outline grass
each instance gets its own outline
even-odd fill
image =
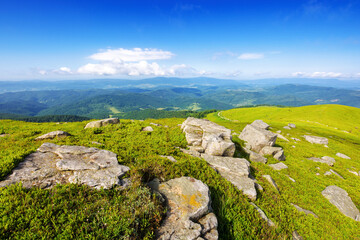
[[[360,239],[360,223],[344,216],[321,195],[321,191],[328,185],[336,185],[346,190],[358,208],[360,208],[360,178],[348,172],[347,168],[360,171],[360,138],[356,130],[359,125],[356,121],[358,109],[332,105],[322,112],[321,117],[315,116],[324,106],[314,106],[311,114],[309,109],[291,108],[292,114],[281,113],[288,108],[262,107],[224,111],[220,114],[230,120],[224,120],[214,113],[208,115],[209,119],[234,130],[237,134],[247,124],[256,119],[262,119],[272,126],[272,131],[281,130],[283,135],[289,139],[290,143],[279,139],[276,144],[284,148],[287,159],[284,163],[290,168],[278,172],[273,170],[267,165],[259,163],[252,163],[252,173],[265,190],[258,193],[258,198],[255,203],[277,224],[276,228],[268,227],[241,192],[218,174],[203,160],[183,154],[177,147],[186,147],[185,138],[178,125],[185,120],[176,118],[139,121],[121,120],[120,124],[103,127],[99,129],[83,129],[87,122],[61,123],[27,123],[18,121],[0,120],[0,128],[7,136],[0,138],[0,180],[5,178],[18,163],[28,154],[35,151],[45,141],[35,141],[36,136],[59,129],[73,134],[68,138],[49,140],[53,143],[63,145],[79,145],[110,150],[117,154],[119,163],[129,166],[131,170],[128,174],[132,182],[131,188],[125,190],[116,188],[97,191],[84,186],[70,185],[59,186],[51,190],[35,189],[25,189],[18,185],[0,189],[0,238],[23,239],[53,238],[58,239],[115,239],[154,239],[154,229],[158,228],[165,210],[147,188],[146,183],[156,177],[163,181],[182,176],[190,176],[205,182],[211,191],[212,207],[218,219],[220,239],[291,239],[292,232],[296,230],[306,239]],[[323,173],[331,168],[327,165],[305,159],[312,156],[320,157],[325,155],[335,157],[336,161],[333,169],[346,179],[341,179],[333,175],[324,177]],[[329,148],[305,142],[301,136],[308,133],[329,138]],[[261,175],[270,174],[279,186],[280,193],[273,189]],[[290,203],[296,204],[317,214],[318,218],[298,212]],[[164,125],[159,127],[153,126],[154,132],[141,132],[142,127],[148,126],[152,122]],[[335,156],[338,151],[352,157],[350,161]],[[290,122],[295,123],[298,128],[290,130],[282,129]],[[176,164],[158,155],[170,155],[177,159]],[[235,136],[233,140],[239,146],[244,143]],[[296,144],[290,137],[302,139]],[[276,163],[275,159],[269,158],[269,163]],[[241,156],[241,149],[237,149],[237,156]],[[295,179],[295,183],[289,180],[287,175]],[[96,145],[91,142],[98,142],[103,145]]]

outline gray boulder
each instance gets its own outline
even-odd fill
[[[328,139],[324,137],[313,136],[307,135],[302,136],[306,139],[305,140],[311,143],[317,144],[328,145]]]
[[[151,126],[147,126],[147,127],[142,128],[142,131],[149,132],[155,131],[154,130]]]
[[[279,171],[283,169],[287,169],[289,167],[283,163],[277,163],[275,164],[269,164],[269,166],[275,170]]]
[[[260,162],[266,164],[267,162],[267,158],[264,157],[258,153],[257,153],[246,148],[244,148],[244,150],[248,155],[249,153],[249,160],[253,162]]]
[[[246,159],[240,158],[224,157],[214,156],[206,154],[201,154],[204,160],[206,161],[219,172],[219,174],[230,182],[240,190],[252,200],[256,200],[257,192],[256,193],[255,182],[249,177],[250,173],[250,163]]]
[[[261,218],[267,222],[268,226],[273,227],[275,226],[274,222],[269,219],[266,215],[262,209],[261,209],[256,205],[252,202],[249,203],[258,211],[258,212]]]
[[[219,156],[228,156],[233,157],[235,150],[235,145],[232,140],[231,130],[205,119],[199,119],[190,117],[185,120],[181,126],[182,130],[185,132],[186,140],[190,146],[198,147],[200,151],[210,155]]]
[[[253,126],[261,129],[268,130],[270,126],[266,123],[261,120],[256,120],[250,124]]]
[[[264,177],[278,192],[279,190],[279,189],[277,185],[270,175],[264,175],[261,177]]]
[[[292,123],[290,123],[287,125],[291,128],[296,128],[296,125]]]
[[[44,143],[38,148],[36,152],[29,155],[13,170],[12,174],[7,177],[4,181],[0,182],[0,187],[5,186],[19,182],[22,182],[23,186],[27,188],[33,187],[50,188],[57,184],[73,183],[84,184],[97,189],[104,188],[110,188],[114,185],[122,185],[122,182],[119,178],[123,176],[130,169],[127,166],[119,165],[116,154],[112,152],[95,148],[89,148],[81,146],[61,146],[50,143]]]
[[[115,118],[107,118],[109,119],[104,119],[90,122],[85,126],[85,130],[87,128],[97,128],[105,126],[111,124],[118,124],[120,122],[119,119]]]
[[[327,156],[323,156],[325,157],[318,158],[314,157],[308,158],[308,160],[313,160],[311,161],[318,162],[328,164],[329,166],[333,166],[335,162],[335,159]]]
[[[286,160],[285,159],[285,157],[283,149],[280,147],[274,147],[266,146],[262,148],[259,153],[262,155],[271,155],[276,159],[282,161]]]
[[[344,154],[340,153],[336,153],[336,157],[337,156],[341,158],[348,159],[352,159],[350,157]]]
[[[211,213],[211,201],[209,188],[202,182],[193,178],[187,177],[182,177],[180,178],[173,179],[161,184],[153,184],[152,188],[163,195],[166,200],[169,209],[165,218],[161,226],[157,231],[157,239],[169,240],[172,239],[189,239],[194,240],[200,238],[208,239],[205,236],[212,239],[218,239],[217,227],[218,223],[215,214]]]
[[[327,199],[331,202],[330,203],[337,207],[340,212],[346,216],[351,218],[357,221],[360,221],[360,213],[346,191],[338,186],[333,185],[327,187],[322,191],[322,195]]]
[[[70,134],[66,132],[62,131],[52,131],[54,132],[50,132],[41,136],[38,137],[34,140],[54,139],[52,138],[59,137],[63,137],[70,136]]]
[[[288,130],[292,129],[288,126],[284,126],[283,128]]]
[[[318,218],[318,216],[313,212],[309,210],[305,209],[302,208],[297,205],[296,205],[292,203],[290,204],[293,205],[297,210],[306,214],[306,215],[310,215],[308,214],[315,216],[313,217]]]
[[[268,146],[274,146],[274,145],[276,141],[277,135],[267,130],[255,127],[252,125],[247,125],[243,130],[240,135],[239,138],[247,142],[250,149],[256,152],[259,152],[263,147]]]

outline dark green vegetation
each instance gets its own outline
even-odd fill
[[[27,190],[18,185],[0,189],[0,238],[26,239],[49,238],[67,239],[72,238],[107,239],[121,238],[126,239],[152,239],[153,229],[159,227],[159,222],[163,217],[164,210],[146,187],[146,183],[156,177],[163,181],[182,176],[190,176],[200,180],[207,184],[211,190],[212,206],[219,222],[220,239],[291,239],[292,232],[296,230],[306,239],[360,239],[360,223],[344,216],[321,195],[321,191],[328,185],[336,185],[346,190],[358,208],[360,209],[359,178],[346,170],[360,171],[360,142],[359,109],[335,105],[325,105],[300,108],[282,108],[270,107],[242,108],[208,114],[209,119],[234,130],[237,134],[247,124],[256,119],[262,119],[273,127],[272,132],[280,129],[290,142],[279,139],[276,144],[284,148],[287,159],[284,163],[290,168],[278,172],[261,163],[252,163],[252,173],[266,191],[258,193],[258,198],[255,203],[277,224],[276,228],[268,227],[249,203],[249,199],[212,169],[204,160],[188,156],[179,151],[178,147],[186,147],[185,138],[177,124],[182,123],[184,119],[166,119],[139,121],[121,120],[119,125],[108,126],[98,129],[82,129],[87,122],[79,122],[62,124],[48,123],[28,123],[6,120],[0,120],[0,132],[10,135],[0,138],[0,179],[4,178],[25,156],[34,151],[43,143],[33,140],[39,135],[56,130],[61,130],[71,133],[70,137],[49,141],[61,145],[79,145],[104,149],[116,152],[120,163],[131,167],[129,175],[133,184],[128,190],[118,189],[95,191],[83,186],[72,185],[60,186],[52,190],[31,189]],[[334,175],[324,177],[323,173],[331,168],[327,165],[313,162],[305,158],[311,157],[332,156],[337,160],[333,168],[346,179],[341,179]],[[306,142],[301,136],[308,133],[329,138],[329,148]],[[269,173],[280,187],[280,194],[261,176]],[[318,218],[298,212],[290,203],[294,203],[317,214]],[[141,132],[142,127],[148,126],[151,122],[162,124],[151,132]],[[235,156],[245,156],[241,150],[242,142],[236,137],[232,140],[239,145]],[[348,160],[333,156],[339,151],[353,158]],[[296,129],[286,130],[281,128],[291,122],[297,125]],[[170,155],[177,159],[176,164],[158,155]],[[290,137],[302,139],[296,144]],[[269,157],[269,163],[276,163],[275,159]],[[289,180],[288,175],[295,179],[295,183]],[[93,140],[103,145],[93,145]],[[225,120],[218,115],[231,119]]]
[[[28,122],[72,122],[88,120],[90,119],[88,117],[84,117],[72,115],[56,115],[38,116],[32,117],[30,116],[26,116],[15,114],[0,113],[0,119],[6,119],[23,121]]]
[[[139,111],[147,110],[172,111],[202,111],[212,109],[226,110],[236,107],[265,104],[270,105],[301,106],[319,104],[339,104],[360,107],[360,100],[359,81],[349,82],[334,80],[325,81],[330,86],[334,86],[338,88],[325,87],[324,81],[291,79],[282,81],[270,80],[238,81],[204,78],[179,79],[175,78],[156,78],[140,80],[104,80],[44,82],[0,82],[0,91],[5,92],[0,95],[0,113],[10,113],[31,116],[56,115],[74,115],[92,118],[106,118],[111,116],[122,118],[135,114],[137,118],[157,118],[161,115],[168,116],[179,116],[172,113],[161,114],[156,111],[152,111],[153,115],[149,115],[150,111],[141,114]],[[300,85],[313,83],[315,85]]]

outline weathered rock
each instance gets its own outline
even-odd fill
[[[231,141],[232,139],[231,130],[205,119],[200,119],[189,117],[183,123],[181,127],[185,133],[186,139],[190,146],[199,146],[203,148],[205,153],[216,156],[228,156],[233,157],[235,150],[235,144]]]
[[[293,240],[303,240],[303,239],[300,234],[296,231],[293,231],[292,236],[293,236]]]
[[[297,181],[289,176],[286,176],[293,182],[295,182]]]
[[[340,174],[335,171],[331,169],[323,174],[326,176],[328,176],[334,174],[339,177],[343,179],[344,179]]]
[[[118,124],[120,122],[119,119],[115,118],[107,118],[109,119],[104,119],[96,121],[89,122],[85,127],[85,129],[88,128],[97,128],[105,126],[111,124]]]
[[[154,123],[150,123],[150,125],[159,126],[163,126],[160,124]]]
[[[279,190],[277,185],[270,175],[264,175],[261,177],[264,177],[278,192]]]
[[[277,163],[275,164],[270,164],[268,165],[274,169],[274,170],[278,170],[278,171],[283,169],[287,169],[289,167],[283,163]]]
[[[288,126],[284,126],[283,128],[288,130],[292,129]]]
[[[277,152],[274,156],[274,158],[280,161],[285,161],[286,157],[285,159],[284,151],[279,151],[281,152]]]
[[[116,154],[106,150],[100,150],[96,148],[90,148],[79,146],[61,146],[50,143],[44,143],[36,152],[29,155],[14,169],[12,174],[7,177],[4,181],[0,182],[0,186],[5,186],[22,181],[24,187],[28,188],[32,187],[51,188],[56,184],[73,183],[85,184],[96,189],[102,188],[110,188],[114,185],[121,185],[119,178],[123,176],[129,169],[127,166],[119,165]]]
[[[277,134],[277,138],[280,139],[284,140],[285,141],[289,142],[289,140],[285,137],[282,135],[278,133]]]
[[[335,159],[330,157],[325,156],[325,157],[320,158],[312,157],[307,159],[310,160],[311,160],[315,162],[325,163],[329,165],[329,166],[333,166],[335,162]]]
[[[250,172],[250,163],[246,159],[240,158],[224,157],[214,156],[206,154],[201,154],[205,161],[206,161],[218,171],[220,175],[229,181],[251,199],[256,200],[257,193],[254,182],[249,176]]]
[[[311,143],[319,144],[328,145],[328,139],[324,137],[312,136],[308,135],[304,135],[305,140]]]
[[[290,123],[287,125],[291,128],[296,128],[296,125],[292,123]]]
[[[340,212],[349,217],[357,221],[360,221],[360,213],[346,191],[338,186],[333,185],[327,187],[322,191],[322,195],[330,201],[330,203],[337,207]]]
[[[309,210],[304,209],[292,203],[290,204],[293,205],[298,211],[303,212],[307,215],[311,214],[312,215],[316,218],[318,218],[318,216],[313,212]]]
[[[261,120],[256,120],[250,124],[253,126],[261,129],[268,130],[270,126],[266,123]]]
[[[198,152],[198,151],[183,149],[184,148],[180,148],[180,152],[181,151],[186,154],[190,155],[194,157],[200,158],[201,157],[201,153]]]
[[[344,154],[340,153],[336,153],[336,157],[337,156],[341,158],[348,159],[352,159],[350,157]]]
[[[54,139],[52,138],[59,137],[63,137],[70,136],[70,134],[66,132],[62,131],[52,131],[54,132],[50,132],[41,136],[38,137],[34,140]]]
[[[283,149],[279,147],[275,147],[265,146],[265,147],[261,149],[259,153],[262,155],[271,155],[276,159],[282,161],[286,160],[285,159],[285,157]]]
[[[273,227],[275,226],[274,222],[271,221],[266,215],[263,211],[262,209],[261,209],[256,205],[252,202],[249,203],[257,210],[260,215],[260,217],[266,221],[268,225],[268,226]]]
[[[212,239],[217,239],[217,221],[216,216],[212,213],[210,213],[210,192],[208,187],[200,181],[189,177],[182,177],[167,181],[167,182],[157,185],[154,190],[159,192],[166,198],[169,210],[165,219],[156,234],[158,239],[189,239],[194,240],[200,238],[207,238],[204,236],[212,237]]]
[[[266,158],[259,154],[246,148],[244,148],[244,151],[249,154],[249,160],[255,162],[261,162],[265,164],[267,163],[267,158]]]
[[[159,157],[165,158],[173,162],[177,162],[177,160],[172,156],[159,155],[161,156]]]
[[[256,152],[259,152],[263,147],[268,146],[274,146],[277,136],[276,134],[271,132],[264,129],[258,128],[251,125],[247,125],[243,130],[240,135],[239,138],[247,142],[249,146],[250,150],[252,150]]]
[[[359,176],[359,173],[348,169],[349,172],[357,176]]]
[[[291,139],[293,139],[295,141],[302,141],[300,139],[292,137]]]
[[[154,130],[151,126],[147,126],[147,127],[142,128],[142,131],[149,132],[155,131]]]

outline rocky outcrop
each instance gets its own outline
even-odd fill
[[[240,190],[247,196],[252,200],[256,200],[257,192],[256,193],[255,182],[249,177],[250,173],[250,163],[245,159],[241,158],[223,157],[213,156],[205,154],[200,155],[213,167],[219,172],[219,174],[230,182]]]
[[[63,137],[70,136],[70,134],[66,132],[62,131],[52,131],[54,132],[50,132],[41,136],[38,137],[34,140],[41,140],[50,139],[54,139],[56,137]]]
[[[349,217],[357,221],[360,221],[360,213],[346,191],[338,186],[333,185],[327,187],[322,191],[322,195],[327,199],[331,202],[330,203],[337,207],[340,212]]]
[[[311,143],[317,144],[328,145],[328,139],[324,137],[313,136],[307,135],[302,136],[306,139],[305,140]]]
[[[289,167],[283,163],[277,163],[275,164],[269,164],[269,166],[275,170],[279,171],[283,169],[287,169]]]
[[[291,128],[296,128],[296,125],[292,123],[290,123],[287,125]]]
[[[318,162],[328,164],[329,166],[333,166],[335,162],[335,159],[327,156],[323,156],[325,157],[318,158],[314,157],[308,158],[308,160],[313,160],[311,161]]]
[[[239,137],[241,139],[247,142],[247,147],[251,150],[258,152],[264,147],[267,146],[274,146],[274,145],[276,141],[277,135],[271,132],[261,128],[258,128],[250,124],[244,128]]]
[[[259,154],[246,148],[244,148],[244,150],[248,155],[249,153],[249,160],[255,162],[260,162],[266,164],[267,162],[267,158],[266,158]]]
[[[337,156],[344,159],[352,159],[350,157],[344,154],[340,153],[336,153],[336,157]]]
[[[231,130],[205,119],[199,119],[190,117],[185,120],[181,126],[181,128],[185,133],[186,139],[189,145],[197,148],[199,152],[203,152],[210,155],[219,156],[228,156],[233,157],[235,150],[235,145],[232,141]]]
[[[89,122],[85,127],[85,129],[88,128],[97,128],[105,126],[111,124],[118,124],[120,122],[119,119],[115,118],[107,118],[109,119],[104,119],[96,121]]]
[[[306,215],[310,215],[308,214],[315,216],[313,217],[318,218],[318,216],[313,212],[309,210],[305,209],[302,208],[297,205],[296,205],[292,203],[290,204],[293,205],[297,210],[306,214]]]
[[[142,131],[149,132],[155,131],[154,130],[151,126],[147,126],[147,127],[142,128]]]
[[[0,182],[0,187],[16,183],[21,181],[24,187],[28,188],[33,187],[50,188],[57,184],[73,183],[84,184],[97,189],[102,188],[110,188],[114,185],[122,185],[123,181],[119,179],[130,169],[127,166],[119,165],[116,154],[112,152],[95,148],[91,148],[80,146],[61,146],[50,143],[44,143],[38,148],[36,152],[29,155],[13,170],[12,174],[7,177],[4,181]]]
[[[211,213],[211,201],[209,187],[200,181],[190,177],[182,177],[180,178],[173,179],[161,184],[155,183],[150,184],[151,188],[155,191],[159,192],[166,200],[167,205],[169,209],[165,218],[161,226],[156,233],[158,239],[166,240],[185,239],[195,240],[196,239],[218,239],[218,234],[217,229],[218,223],[215,214]]]

